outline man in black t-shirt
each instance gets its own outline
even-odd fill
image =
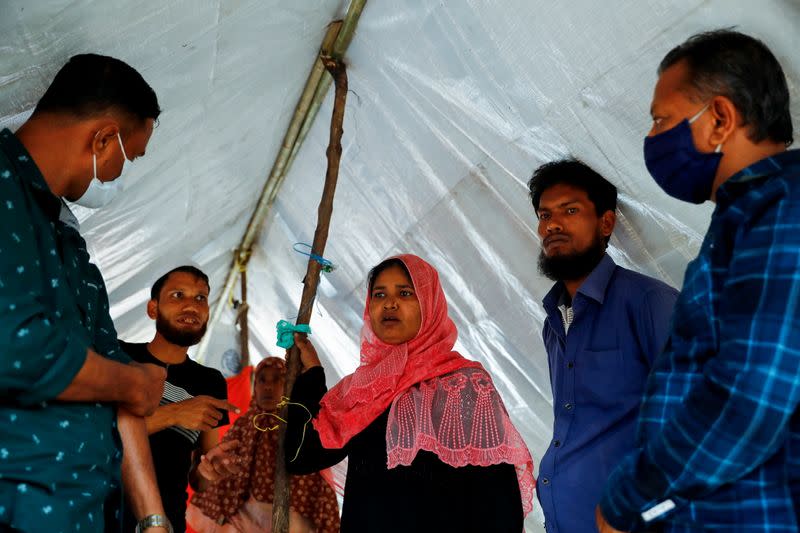
[[[196,486],[206,481],[197,467],[197,458],[201,453],[208,459],[217,455],[225,457],[224,464],[216,465],[218,469],[235,470],[235,465],[226,464],[231,460],[223,452],[231,446],[219,445],[217,427],[229,423],[227,410],[239,410],[227,401],[227,388],[225,379],[219,371],[199,364],[188,357],[187,348],[198,343],[205,333],[209,314],[208,295],[210,290],[207,276],[194,266],[183,266],[172,270],[157,280],[151,290],[151,298],[147,305],[147,315],[156,321],[156,334],[151,342],[139,344],[120,342],[122,348],[134,361],[164,366],[168,371],[160,405],[152,416],[145,418],[159,487],[165,511],[176,531],[185,532],[186,491],[187,481]],[[130,531],[136,525],[125,504],[122,513],[109,512],[107,531]]]

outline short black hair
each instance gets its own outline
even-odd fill
[[[390,258],[383,261],[371,269],[368,274],[368,289],[371,294],[376,279],[381,273],[391,267],[400,267],[406,274],[413,283],[410,273],[404,262],[398,258]]]
[[[689,81],[699,100],[705,101],[716,95],[727,96],[741,114],[744,126],[749,126],[748,137],[754,142],[768,140],[785,143],[788,147],[793,141],[793,130],[789,102],[790,98],[786,79],[780,63],[766,45],[760,40],[730,29],[719,29],[694,35],[668,53],[659,65],[658,74],[681,61],[685,61],[689,71]]]
[[[598,217],[607,211],[615,211],[617,206],[617,191],[616,187],[583,162],[570,158],[547,163],[537,168],[528,183],[529,192],[534,209],[538,213],[541,195],[548,189],[558,184],[566,184],[585,191],[589,199],[593,203]]]
[[[82,118],[86,118],[103,113],[112,108],[116,108],[141,120],[150,119],[157,120],[161,111],[154,91],[137,71],[126,63],[116,58],[94,54],[73,55],[59,71],[35,108],[34,114],[43,112],[66,113]]]
[[[183,273],[188,273],[205,282],[210,291],[210,285],[208,276],[202,270],[190,265],[183,265],[175,268],[169,271],[156,280],[156,281],[151,288],[151,300],[158,300],[161,291],[166,282],[171,274],[180,272]]]

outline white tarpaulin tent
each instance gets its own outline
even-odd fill
[[[346,56],[350,87],[344,129],[342,165],[326,255],[339,267],[323,279],[312,321],[315,342],[332,383],[355,368],[367,270],[381,259],[398,251],[425,256],[440,271],[460,335],[459,351],[486,364],[537,461],[549,443],[552,411],[547,362],[541,338],[542,298],[552,284],[536,272],[539,245],[525,183],[534,167],[569,154],[588,162],[621,189],[620,218],[609,252],[617,262],[680,286],[685,265],[697,252],[711,210],[670,200],[651,180],[642,162],[642,138],[650,127],[648,110],[658,62],[670,48],[697,31],[733,25],[766,41],[782,63],[792,90],[794,124],[800,124],[797,88],[800,77],[800,3],[796,0],[610,0],[368,1]],[[108,285],[115,323],[123,339],[141,341],[151,338],[154,328],[144,311],[151,283],[169,268],[191,261],[211,275],[213,297],[217,297],[276,154],[329,22],[344,15],[348,1],[182,0],[151,2],[140,0],[1,0],[0,5],[0,126],[15,128],[27,117],[59,67],[74,53],[95,52],[119,57],[139,70],[156,91],[164,111],[145,156],[128,169],[124,194],[109,207],[95,212],[76,208],[84,232]],[[275,322],[296,315],[306,258],[292,251],[294,242],[311,242],[324,175],[332,97],[331,90],[277,197],[256,242],[248,273],[252,354],[280,354],[275,344]],[[535,519],[528,519],[529,532],[540,530]]]

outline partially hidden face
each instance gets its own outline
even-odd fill
[[[371,291],[369,305],[369,314],[371,327],[377,337],[385,343],[395,345],[407,342],[414,338],[420,330],[422,318],[420,304],[411,279],[401,267],[395,265],[387,268],[376,276]]]
[[[143,121],[126,121],[127,126],[124,133],[119,128],[119,139],[116,133],[112,134],[108,131],[97,132],[102,136],[97,140],[96,145],[99,149],[97,156],[97,178],[103,182],[113,181],[122,174],[126,160],[132,162],[144,155],[154,128],[154,119],[147,119]]]
[[[209,316],[209,306],[208,302],[209,288],[204,280],[186,272],[173,272],[167,279],[160,292],[158,300],[151,300],[148,305],[148,313],[150,317],[156,319],[156,329],[167,341],[180,346],[192,346],[200,341],[205,332]]]
[[[703,109],[704,103],[692,97],[687,89],[690,85],[688,64],[684,61],[680,61],[662,72],[655,87],[651,107],[652,126],[647,136],[651,137],[672,129],[685,119],[689,119]],[[710,112],[701,115],[691,127],[695,147],[702,152],[712,152],[716,146],[710,139],[714,130],[714,114]]]
[[[544,191],[541,196],[538,211],[538,234],[542,241],[542,247],[545,257],[570,256],[582,253],[589,249],[600,239],[610,236],[614,226],[613,215],[610,211],[600,217],[596,212],[594,205],[585,190],[566,184],[556,184]]]
[[[254,394],[258,408],[267,411],[275,411],[283,395],[285,387],[285,373],[282,368],[271,366],[267,366],[259,372],[254,381]]]

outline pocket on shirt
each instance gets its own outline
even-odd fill
[[[583,350],[578,356],[576,362],[577,377],[576,402],[606,407],[617,407],[624,402],[624,398],[642,389],[644,378],[640,376],[639,369],[626,368],[623,356],[619,349],[597,351]]]

